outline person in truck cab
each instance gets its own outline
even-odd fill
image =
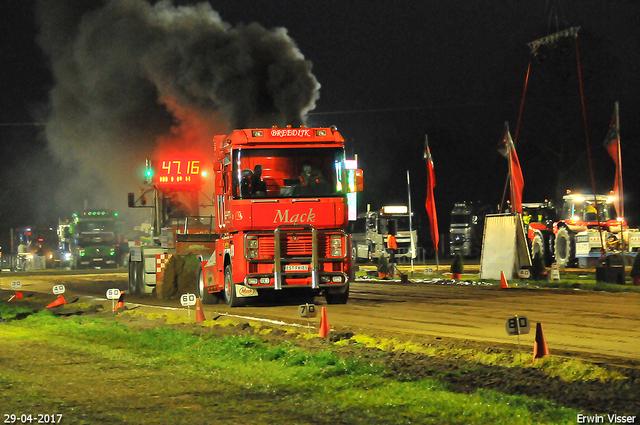
[[[303,186],[313,186],[324,182],[325,181],[322,175],[318,170],[314,170],[310,162],[308,161],[304,161],[302,167],[302,171],[300,175],[301,182]]]
[[[254,168],[251,185],[251,194],[256,197],[262,197],[266,196],[267,188],[266,182],[261,178],[262,172],[262,167],[259,163]]]

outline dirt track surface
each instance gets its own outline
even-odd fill
[[[372,353],[377,362],[384,363],[393,379],[436,378],[447,384],[451,391],[472,393],[479,389],[494,389],[503,393],[549,399],[582,412],[640,415],[640,348],[637,336],[640,297],[636,294],[613,294],[592,292],[525,289],[502,290],[494,286],[475,286],[357,282],[352,287],[352,295],[347,305],[326,305],[332,333],[328,338],[352,333],[414,341],[420,344],[451,349],[470,349],[487,353],[506,353],[515,358],[517,354],[517,339],[506,334],[504,321],[515,314],[527,316],[532,323],[532,333],[521,337],[522,351],[531,350],[537,321],[543,323],[545,336],[552,355],[583,359],[619,373],[625,378],[615,381],[585,380],[571,382],[546,375],[543,370],[535,368],[480,365],[471,356],[459,355],[430,356],[400,351],[387,352],[352,344],[332,348],[362,358],[363,353]],[[9,297],[11,281],[20,279],[24,293],[38,292],[24,301],[43,305],[57,298],[50,292],[53,285],[64,284],[67,290],[65,297],[69,303],[78,298],[85,302],[88,295],[102,299],[109,288],[126,289],[127,273],[102,273],[67,274],[0,275],[3,301]],[[195,327],[194,332],[218,332],[251,335],[255,330],[250,323],[261,317],[266,328],[273,322],[300,325],[298,333],[317,333],[319,317],[310,320],[311,328],[307,329],[308,322],[298,317],[297,304],[294,300],[275,306],[258,305],[231,309],[222,304],[205,306],[204,313],[208,320],[229,316],[236,319],[236,328]],[[126,295],[125,307],[157,312],[162,308],[171,308],[173,314],[188,315],[177,299],[161,300],[148,296],[134,297]],[[276,344],[291,338],[307,349],[327,349],[326,341],[319,338],[301,339],[280,330],[261,337]],[[144,324],[141,318],[129,319],[127,314],[106,315],[134,326],[163,326],[156,319]],[[109,311],[110,303],[103,299],[104,311]],[[315,298],[319,306],[325,306],[321,298]]]
[[[496,345],[517,347],[518,338],[506,335],[505,321],[515,315],[528,317],[532,332],[519,338],[523,350],[532,350],[536,323],[542,323],[546,341],[552,353],[557,355],[569,351],[596,362],[631,363],[640,362],[640,295],[570,290],[524,289],[501,289],[496,286],[385,282],[357,282],[352,285],[348,305],[327,305],[327,316],[332,329],[422,341],[438,338],[469,340]],[[0,273],[0,287],[3,291],[3,298],[8,298],[12,281],[20,279],[23,291],[50,292],[54,284],[65,284],[67,292],[64,297],[87,294],[103,298],[108,288],[127,289],[127,273],[101,271],[70,274],[35,273],[31,274]],[[257,305],[231,309],[223,304],[204,306],[205,317],[225,314],[275,320],[306,325],[310,322],[298,316],[297,299],[278,305]],[[140,297],[125,296],[126,302],[182,308],[178,299],[159,300],[150,296]],[[320,314],[310,321],[311,326],[318,326],[320,319]],[[318,305],[325,305],[323,298],[315,298]]]

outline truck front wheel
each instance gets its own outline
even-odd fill
[[[343,293],[331,293],[328,288],[325,292],[325,297],[327,304],[346,304],[348,300],[349,296],[349,286],[348,283]]]
[[[200,268],[198,276],[198,295],[201,299],[203,304],[213,304],[216,299],[215,295],[211,294],[205,287],[204,277],[203,275],[202,268]]]
[[[230,307],[236,307],[240,306],[244,304],[244,299],[238,297],[236,293],[236,289],[233,282],[232,273],[232,268],[230,264],[225,267],[224,280],[224,296],[226,304]]]
[[[574,260],[574,234],[569,231],[566,227],[561,227],[556,235],[555,242],[555,259],[558,267],[569,267]]]

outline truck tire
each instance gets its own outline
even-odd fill
[[[203,273],[201,269],[198,275],[198,287],[197,285],[198,296],[201,300],[203,304],[214,304],[217,299],[214,294],[212,294],[207,290],[205,289]]]
[[[236,307],[241,306],[245,304],[245,300],[241,298],[237,297],[235,287],[232,276],[232,268],[230,264],[225,267],[224,280],[224,297],[226,304],[230,307]]]
[[[328,290],[325,291],[325,297],[327,304],[346,304],[348,300],[349,296],[349,286],[348,282],[345,291],[341,293],[332,293]]]
[[[574,234],[565,227],[559,229],[555,239],[555,260],[559,268],[560,267],[567,267],[571,265],[575,259],[575,253]]]
[[[129,259],[129,275],[128,288],[129,294],[134,295],[139,295],[138,277],[137,262],[131,262]]]
[[[358,248],[357,243],[352,243],[351,251],[351,255],[353,264],[355,264],[359,262],[358,256],[357,251],[358,253]]]

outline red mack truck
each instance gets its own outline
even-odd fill
[[[345,166],[344,139],[336,128],[275,128],[245,129],[213,137],[213,186],[209,196],[201,174],[207,161],[196,157],[167,158],[152,166],[155,217],[153,243],[147,246],[131,247],[130,286],[134,292],[150,292],[162,279],[163,263],[169,255],[196,255],[201,263],[194,284],[198,296],[204,304],[215,303],[219,297],[232,307],[244,305],[249,298],[295,289],[313,295],[324,294],[328,304],[346,303],[349,295],[349,283],[353,278],[350,236],[344,230],[348,224],[347,193],[362,191],[362,170],[347,170]],[[129,193],[129,204],[134,207],[142,198],[137,200]],[[201,197],[209,203],[199,202]]]

